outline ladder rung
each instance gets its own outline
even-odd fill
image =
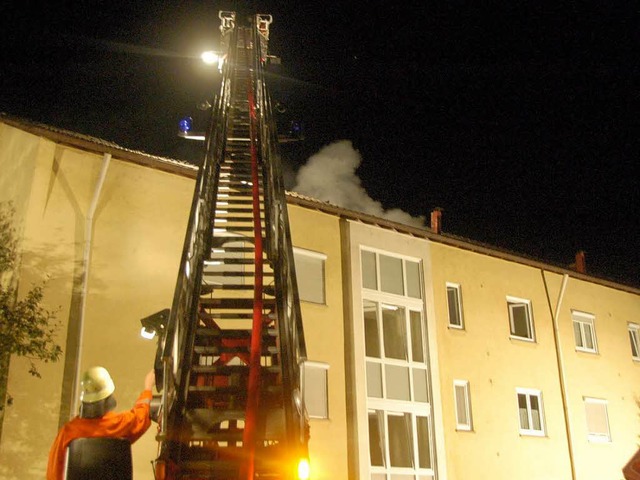
[[[225,271],[213,273],[208,274],[211,276],[222,277],[253,277],[255,273],[253,270],[247,270],[243,271]],[[274,272],[272,271],[263,271],[263,277],[274,277]],[[214,285],[214,288],[218,286]]]
[[[249,346],[208,346],[194,345],[193,352],[200,355],[209,355],[232,354],[249,354]],[[264,355],[274,355],[278,353],[278,350],[276,346],[263,344],[263,348],[261,354]]]
[[[229,309],[253,309],[253,298],[201,298],[199,304],[206,308]],[[275,299],[264,299],[263,302],[264,308],[275,307]]]
[[[224,338],[241,339],[249,339],[251,336],[251,331],[242,329],[217,329],[201,327],[196,330],[196,334],[199,336],[203,336]],[[274,328],[265,328],[263,331],[263,336],[268,336],[275,337],[278,331]]]
[[[190,367],[192,372],[213,375],[249,374],[249,366],[231,365],[225,365],[203,366],[198,365]],[[281,369],[279,365],[273,365],[269,366],[262,366],[260,370],[262,373],[267,375],[272,374],[277,374],[281,372]]]

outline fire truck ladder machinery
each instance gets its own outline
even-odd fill
[[[223,48],[227,49],[219,92],[214,102],[205,141],[205,158],[198,174],[171,313],[159,346],[162,356],[162,369],[157,369],[162,395],[159,416],[159,456],[154,465],[155,479],[306,479],[307,461],[308,423],[301,390],[301,373],[306,354],[282,175],[277,149],[277,136],[264,74],[271,15],[256,15],[248,26],[237,26],[235,12],[220,12]]]

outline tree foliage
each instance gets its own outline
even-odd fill
[[[42,306],[43,294],[43,285],[36,285],[18,300],[16,283],[10,280],[18,261],[18,243],[13,221],[14,211],[10,205],[0,204],[0,354],[5,356],[16,355],[28,359],[30,363],[29,373],[37,377],[41,377],[35,362],[40,361],[49,362],[58,360],[62,352],[61,348],[55,341],[55,335],[58,325],[55,312],[49,311]],[[1,371],[8,368],[8,361],[0,362],[0,383],[6,382],[7,371]]]

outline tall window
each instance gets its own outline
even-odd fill
[[[640,361],[640,325],[631,323],[628,325],[628,329],[632,356],[634,360]]]
[[[507,297],[507,302],[510,325],[510,334],[512,338],[523,340],[529,340],[534,341],[535,339],[531,309],[531,304],[529,300],[521,299],[513,297]]]
[[[572,311],[572,316],[575,342],[576,344],[576,350],[586,352],[597,353],[597,346],[595,333],[594,316],[590,314],[576,311]]]
[[[431,415],[426,335],[422,295],[420,262],[366,250],[361,251],[362,270],[364,339],[369,443],[370,479],[407,478],[434,479],[433,460],[433,431]]]
[[[300,300],[315,303],[322,304],[326,304],[325,291],[325,269],[326,255],[320,253],[298,248],[294,248],[294,257],[298,289]]]
[[[456,430],[471,431],[472,429],[472,423],[470,399],[469,382],[466,380],[454,380],[454,397],[456,412]]]
[[[464,324],[462,311],[461,288],[459,284],[447,283],[446,285],[448,309],[449,325],[450,328],[464,329]]]
[[[607,400],[585,397],[584,398],[587,428],[589,441],[594,442],[611,442],[611,437],[609,427],[607,404]]]
[[[539,390],[516,388],[519,417],[520,434],[525,435],[544,436],[545,434],[541,392]]]

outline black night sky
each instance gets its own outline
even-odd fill
[[[282,155],[293,172],[324,145],[348,138],[363,157],[357,173],[370,196],[389,208],[398,207],[416,216],[442,206],[444,231],[505,248],[556,264],[572,264],[576,250],[586,250],[588,273],[640,287],[638,163],[640,159],[640,13],[635,2],[481,2],[474,0],[383,2],[298,2],[134,1],[126,3],[93,1],[49,3],[44,7],[28,1],[0,7],[0,112],[107,139],[126,147],[197,163],[199,147],[176,137],[178,119],[189,114],[197,119],[196,103],[210,95],[217,76],[197,59],[200,52],[218,46],[219,9],[273,14],[270,50],[282,59],[282,66],[269,77],[273,97],[288,107],[279,120],[284,124],[293,119],[304,122],[306,141],[282,146]]]

